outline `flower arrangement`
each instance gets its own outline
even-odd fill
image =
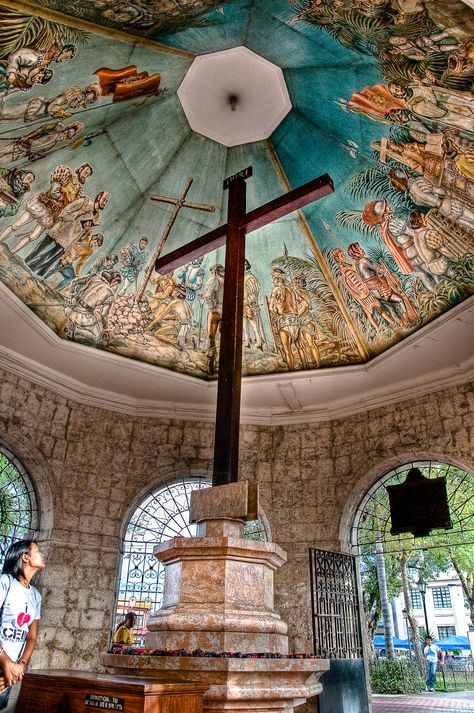
[[[108,653],[121,655],[148,656],[192,657],[217,658],[247,658],[270,659],[317,659],[322,658],[311,653],[305,653],[285,654],[270,652],[242,653],[243,652],[219,652],[196,649],[192,651],[188,651],[184,649],[155,649],[129,646],[121,644],[113,644]]]

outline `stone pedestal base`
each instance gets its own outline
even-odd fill
[[[243,527],[249,503],[247,482],[234,484],[192,492],[191,515],[198,523],[198,536],[191,538],[176,537],[155,547],[154,552],[165,566],[165,581],[162,607],[147,620],[146,648],[194,650],[198,648],[219,652],[225,651],[246,653],[265,652],[286,654],[288,650],[286,625],[274,609],[273,573],[286,562],[286,555],[280,547],[271,543],[243,539]]]
[[[304,703],[307,699],[320,693],[322,689],[319,679],[322,674],[329,669],[329,661],[324,659],[260,659],[212,658],[155,656],[137,656],[106,654],[101,657],[103,665],[109,670],[119,674],[154,677],[174,683],[185,682],[206,684],[211,687],[204,697],[203,713],[293,713],[295,707]]]
[[[156,547],[155,553],[165,566],[164,605],[147,620],[146,648],[164,650],[183,649],[188,652],[198,649],[215,652],[266,653],[286,654],[288,650],[287,627],[274,609],[273,574],[286,560],[286,554],[277,545],[243,539],[244,519],[256,519],[257,498],[246,483],[234,483],[230,485],[192,492],[191,519],[198,523],[198,536],[193,538],[176,537]],[[317,659],[285,659],[271,658],[139,656],[107,654],[102,657],[103,664],[112,672],[156,677],[171,682],[203,683],[210,687],[204,698],[204,713],[293,713],[294,707],[323,690],[318,678],[329,668],[329,661]]]

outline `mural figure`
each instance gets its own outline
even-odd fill
[[[393,82],[388,85],[389,92],[396,98],[404,100],[415,118],[426,124],[430,129],[441,130],[446,127],[456,128],[465,132],[467,138],[474,138],[474,110],[472,106],[472,98],[469,93],[461,92],[438,87],[428,86],[418,83],[412,83],[405,87]]]
[[[5,168],[0,168],[0,218],[5,217],[10,217],[16,215],[20,208],[21,200],[27,192],[31,191],[31,186],[35,178],[35,174],[31,171],[15,167],[11,169]]]
[[[358,242],[348,245],[348,255],[352,258],[354,265],[360,276],[367,284],[370,290],[374,293],[390,314],[395,323],[407,327],[417,322],[419,318],[414,307],[405,292],[398,276],[383,263],[376,263],[368,258],[365,252]]]
[[[362,220],[367,224],[371,226],[377,226],[381,237],[395,261],[402,274],[409,274],[413,272],[413,267],[406,257],[393,237],[404,232],[406,225],[404,221],[394,216],[392,209],[384,199],[371,201],[366,205],[362,213]]]
[[[425,214],[418,210],[410,213],[409,220],[410,227],[406,231],[410,239],[407,249],[407,255],[414,267],[415,272],[428,290],[432,289],[441,278],[449,275],[449,270],[451,263],[449,250],[440,234],[428,225]]]
[[[436,208],[438,213],[467,227],[474,230],[474,210],[469,207],[469,205],[456,198],[443,186],[434,185],[432,181],[423,176],[409,176],[404,169],[391,168],[390,171],[390,178],[393,186],[401,192],[408,192],[414,203],[420,206],[425,206]]]
[[[100,212],[105,209],[109,199],[109,194],[105,191],[100,191],[93,200],[87,196],[82,195],[62,209],[57,219],[37,248],[28,255],[25,261],[32,271],[43,277],[51,270],[55,270],[63,254],[73,246],[76,242],[86,239],[101,222]]]
[[[152,312],[154,312],[164,304],[169,303],[172,294],[177,284],[176,280],[173,277],[172,273],[168,273],[162,274],[158,273],[154,275],[151,275],[149,283],[156,285],[154,292],[147,290],[146,295],[153,297],[149,303],[149,307]]]
[[[417,142],[398,142],[382,139],[380,143],[372,142],[372,146],[380,155],[381,162],[386,164],[387,158],[392,158],[411,169],[415,172],[424,176],[435,185],[442,185],[450,192],[469,204],[474,203],[474,143],[462,141],[453,144],[452,138],[448,146],[454,154],[454,160],[445,158],[443,147],[435,152],[428,150],[428,146]]]
[[[76,55],[76,48],[74,44],[66,44],[59,46],[52,46],[46,52],[41,52],[29,46],[21,47],[9,55],[6,65],[0,65],[0,78],[2,74],[4,90],[10,93],[17,90],[26,91],[36,84],[45,84],[51,80],[53,74],[52,70],[48,68],[51,63],[60,63],[71,60]]]
[[[133,291],[137,291],[138,287],[138,276],[143,270],[149,259],[149,254],[146,248],[149,241],[147,237],[143,235],[137,244],[130,244],[120,249],[120,260],[122,264],[119,269],[122,277],[122,283],[119,290],[120,293],[125,293],[130,286],[133,286]]]
[[[338,278],[360,307],[373,328],[378,331],[379,325],[376,319],[376,315],[388,325],[393,328],[397,326],[397,322],[394,320],[393,316],[385,311],[380,300],[361,276],[353,264],[347,262],[345,252],[340,248],[334,248],[331,253],[338,266],[339,272]]]
[[[175,285],[172,292],[171,297],[168,301],[162,303],[155,312],[153,321],[146,327],[150,330],[153,330],[156,337],[161,340],[175,344],[182,350],[186,348],[192,330],[193,322],[193,309],[190,303],[186,299],[186,288],[180,285]]]
[[[321,362],[319,350],[317,343],[318,328],[311,311],[312,303],[312,299],[310,291],[306,287],[306,279],[303,272],[294,272],[291,278],[291,282],[295,295],[297,303],[301,341],[306,357],[306,361],[307,365],[312,365],[319,368]]]
[[[66,248],[59,259],[59,262],[44,275],[45,280],[59,272],[63,279],[56,285],[54,289],[59,292],[66,288],[74,279],[80,275],[82,268],[89,257],[94,253],[96,249],[102,246],[103,242],[103,235],[99,233],[79,238],[67,248]]]
[[[249,350],[251,346],[251,328],[256,349],[263,351],[263,347],[266,342],[260,310],[259,295],[261,287],[257,278],[251,271],[251,266],[248,260],[245,259],[244,287],[243,306],[244,317],[243,322],[243,334],[244,346]]]
[[[359,92],[354,92],[345,107],[354,113],[360,113],[374,120],[387,122],[390,118],[390,112],[399,111],[408,111],[408,104],[401,98],[395,96],[384,83],[366,87]]]
[[[220,264],[216,264],[210,269],[211,275],[205,285],[203,296],[208,308],[207,327],[208,341],[207,352],[209,373],[213,374],[215,370],[215,364],[217,356],[216,337],[220,324],[222,316],[222,311],[224,287],[224,267]]]
[[[101,95],[99,83],[92,82],[84,88],[77,86],[68,87],[52,99],[45,96],[36,96],[21,104],[10,106],[4,97],[0,97],[0,123],[28,123],[43,119],[68,119],[72,114],[71,110],[85,109],[96,103]]]
[[[301,303],[303,300],[301,296],[299,305],[295,290],[288,285],[285,271],[275,266],[271,272],[273,287],[268,304],[271,325],[275,335],[281,345],[281,355],[289,370],[293,370],[295,366],[295,360],[293,351],[294,347],[304,368],[307,368],[307,361],[301,338],[299,314],[303,308]],[[309,308],[310,304],[306,304],[304,309]]]
[[[113,269],[117,264],[119,259],[117,253],[112,253],[102,256],[96,257],[91,266],[88,274],[98,274],[105,270],[109,271]]]
[[[182,267],[178,272],[176,277],[180,284],[186,288],[186,298],[193,307],[193,312],[196,302],[196,297],[203,285],[205,272],[202,266],[203,257],[195,259],[188,264]]]
[[[108,340],[108,315],[115,296],[115,290],[122,280],[119,272],[113,270],[77,278],[71,285],[70,292],[70,304],[63,310],[68,321],[64,331],[70,338],[82,340],[96,345]]]
[[[8,163],[17,161],[21,159],[27,159],[31,161],[37,160],[46,156],[55,149],[65,145],[84,130],[84,124],[79,121],[66,124],[60,121],[44,124],[28,133],[0,146],[0,163]]]
[[[93,0],[92,4],[96,9],[101,10],[100,14],[105,20],[109,20],[120,25],[126,24],[138,29],[149,30],[159,27],[160,23],[157,22],[152,12],[147,12],[146,8],[136,3],[129,2],[126,0]]]
[[[52,228],[64,207],[75,200],[82,193],[82,186],[93,171],[89,164],[83,164],[73,173],[68,165],[57,165],[50,174],[50,184],[47,191],[34,195],[26,202],[24,210],[12,224],[3,230],[0,236],[0,242],[4,240],[29,223],[35,223],[34,227],[25,233],[21,234],[19,242],[13,248],[13,252],[18,252],[30,242],[35,241],[44,230]],[[42,244],[37,249],[42,250],[46,246]]]

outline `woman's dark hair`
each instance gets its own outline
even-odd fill
[[[2,574],[8,574],[17,579],[23,575],[24,565],[22,561],[22,554],[29,554],[30,548],[34,541],[25,539],[12,543],[6,552],[2,572]]]
[[[117,632],[119,628],[125,624],[129,619],[132,619],[132,628],[136,622],[137,616],[134,612],[128,612],[125,616],[125,617],[116,627],[115,632]]]

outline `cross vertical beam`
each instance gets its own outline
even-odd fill
[[[229,185],[228,215],[225,266],[225,276],[223,300],[219,357],[217,402],[214,449],[213,486],[221,485],[238,481],[238,474],[240,414],[242,359],[242,346],[245,240],[245,233],[242,227],[242,220],[246,212],[246,189],[245,178],[240,177]]]
[[[252,175],[252,167],[247,168],[224,180],[224,188],[229,189],[228,222],[204,235],[156,260],[154,268],[158,271],[172,271],[194,259],[220,247],[226,245],[225,276],[221,323],[216,421],[214,451],[213,485],[216,486],[238,481],[238,471],[242,353],[244,272],[245,258],[245,235],[333,192],[334,186],[331,177],[326,174],[265,204],[246,214],[246,179]],[[189,205],[206,210],[202,206]]]

